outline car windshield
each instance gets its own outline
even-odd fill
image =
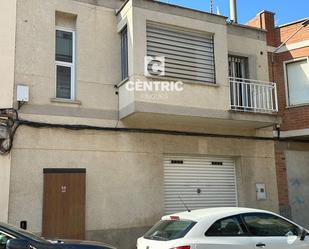
[[[4,226],[17,233],[32,240],[43,243],[50,243],[50,242],[32,233],[22,229],[20,229],[16,227],[11,225],[5,224]]]
[[[144,238],[147,239],[165,241],[173,240],[177,239],[182,238],[189,232],[196,223],[196,222],[188,220],[162,220],[159,222],[144,235]]]

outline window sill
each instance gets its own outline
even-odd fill
[[[119,88],[120,87],[128,81],[129,81],[129,77],[126,78],[119,83],[118,85],[117,83],[117,88]]]
[[[219,87],[221,85],[215,82],[213,83],[194,81],[184,80],[172,78],[167,77],[153,76],[146,76],[147,79],[156,80],[166,81],[181,82],[185,84],[199,85],[215,87]]]
[[[60,103],[69,104],[80,105],[82,104],[81,101],[68,99],[58,98],[52,98],[49,100],[53,103]]]
[[[290,109],[304,107],[309,107],[309,103],[304,103],[304,104],[290,105],[285,107],[286,109]]]

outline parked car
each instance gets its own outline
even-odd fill
[[[274,213],[262,210],[245,208],[211,208],[184,212],[171,215],[165,216],[141,238],[137,239],[137,249],[254,249],[258,248],[273,249],[292,249],[296,248],[309,249],[309,242],[308,231],[293,222]]]
[[[64,240],[52,241],[46,240],[40,237],[25,230],[20,229],[10,225],[6,224],[0,222],[0,249],[116,249],[115,247],[105,244],[98,242],[82,241]]]

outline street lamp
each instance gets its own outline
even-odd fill
[[[308,18],[302,22],[300,27],[292,34],[288,37],[286,41],[282,42],[271,54],[272,73],[272,81],[274,81],[274,56],[276,53],[277,52],[292,38],[302,29],[308,25],[309,25],[309,18]]]
[[[274,50],[273,53],[275,53],[282,47],[293,37],[297,34],[300,30],[308,25],[309,25],[309,18],[307,19],[303,22],[302,23],[300,27],[291,35],[289,36],[287,40],[282,43],[281,44],[281,45]]]
[[[302,24],[303,27],[307,27],[305,26],[309,25],[309,18],[305,20]]]

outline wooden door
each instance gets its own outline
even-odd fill
[[[85,193],[86,169],[44,169],[44,186],[43,209],[43,222],[42,235],[47,238],[54,239],[84,239],[85,235]]]

